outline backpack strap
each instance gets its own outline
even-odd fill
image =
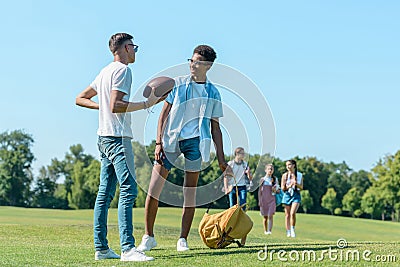
[[[218,186],[217,187],[216,191],[215,196],[217,196],[219,188],[222,186],[223,188],[224,184],[223,186],[223,180],[222,178]],[[213,204],[213,202],[210,202],[207,206],[206,214],[207,212],[207,215],[210,209]]]

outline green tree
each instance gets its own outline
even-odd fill
[[[358,218],[363,214],[363,211],[360,209],[356,209],[354,212],[354,216]]]
[[[354,187],[357,188],[360,192],[362,196],[370,186],[372,186],[371,174],[368,172],[363,170],[359,170],[361,171],[351,173],[350,178],[349,176],[349,181],[351,185],[351,187]]]
[[[322,196],[325,192],[328,178],[330,174],[329,170],[324,163],[320,161],[314,157],[306,157],[302,159],[299,158],[295,158],[298,166],[298,170],[303,173],[304,180],[303,185],[305,190],[309,190],[311,196],[313,200],[313,205],[310,209],[310,212],[318,213],[323,211],[320,205]]]
[[[99,184],[100,166],[100,162],[94,159],[91,159],[89,166],[85,166],[85,162],[79,160],[75,162],[74,167],[72,171],[71,178],[73,182],[71,186],[71,193],[69,197],[69,204],[71,208],[78,209],[85,209],[94,208],[97,193]]]
[[[313,206],[313,200],[309,192],[309,190],[302,190],[300,191],[301,195],[301,205],[305,213]]]
[[[247,206],[248,204],[248,209],[251,210],[252,210],[258,207],[258,203],[254,196],[254,193],[247,193],[246,202]]]
[[[322,207],[323,207],[331,212],[332,216],[333,215],[334,211],[339,205],[337,198],[337,193],[336,193],[334,188],[328,188],[326,194],[322,197],[322,201],[321,203]]]
[[[50,169],[44,167],[40,167],[39,174],[35,182],[33,193],[33,197],[32,206],[40,208],[63,208],[63,201],[62,197],[57,197],[55,194],[57,187],[57,182],[56,184],[57,176],[53,174]]]
[[[399,221],[400,213],[400,150],[393,155],[389,155],[384,158],[379,160],[378,164],[374,167],[372,171],[373,175],[373,186],[382,194],[383,198],[383,204],[385,208],[390,214],[393,221]]]
[[[384,205],[383,197],[378,188],[374,187],[369,187],[363,195],[361,201],[361,209],[366,213],[371,215],[371,219],[380,215],[383,213]]]
[[[0,205],[25,206],[29,206],[32,195],[30,188],[30,186],[33,180],[33,176],[31,170],[31,165],[34,159],[34,156],[31,150],[31,147],[34,141],[31,135],[26,133],[21,130],[16,130],[11,132],[4,132],[0,134]]]
[[[341,208],[337,208],[334,210],[334,214],[337,215],[341,215],[342,213],[342,209]]]
[[[343,197],[348,191],[352,186],[350,182],[349,175],[351,171],[350,167],[344,162],[338,164],[336,163],[331,162],[327,164],[326,165],[329,170],[330,174],[328,178],[328,181],[327,188],[332,188],[335,190],[336,194],[336,198],[340,204],[341,200],[342,202]]]
[[[360,209],[361,196],[360,193],[357,188],[351,188],[345,195],[343,198],[342,203],[343,207],[341,208],[346,211],[348,211],[352,216],[356,215],[353,213],[358,209]]]
[[[328,179],[328,183],[327,187],[329,188],[333,188],[336,193],[336,199],[340,202],[341,202],[344,196],[348,191],[351,187],[351,185],[348,181],[349,177],[340,173],[334,172],[335,173],[331,173]]]
[[[72,208],[77,209],[94,207],[95,200],[99,182],[100,163],[90,155],[84,153],[83,147],[79,144],[70,146],[70,151],[67,152],[63,160],[53,159],[51,164],[49,167],[59,178],[63,178],[64,182],[64,186],[58,188],[57,194],[63,193],[59,190],[63,190],[64,196],[64,203],[63,208],[65,209]]]

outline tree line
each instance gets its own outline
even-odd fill
[[[52,158],[50,165],[40,167],[38,174],[34,178],[31,165],[35,158],[31,150],[34,140],[31,135],[21,130],[0,133],[0,205],[42,208],[69,209],[93,209],[99,184],[100,162],[96,157],[85,153],[83,148],[80,144],[72,145],[66,153],[63,159]],[[345,163],[322,162],[315,157],[295,157],[299,170],[304,176],[304,190],[302,190],[302,203],[300,211],[308,213],[325,214],[359,217],[367,217],[373,219],[400,221],[400,150],[393,155],[387,155],[377,161],[376,165],[369,171],[362,170],[354,171]],[[269,155],[256,155],[248,155],[249,166],[253,173],[255,187],[250,190],[247,201],[250,209],[258,209],[257,186],[261,177],[265,175],[264,168],[266,163],[273,163],[275,167],[275,176],[280,180],[285,170],[285,161]],[[135,166],[138,183],[146,190],[149,183],[154,156],[155,140],[150,145],[145,146],[137,142],[133,142],[133,147],[135,158]],[[221,175],[217,160],[213,160],[210,165],[200,172],[199,185],[209,184]],[[169,181],[179,185],[183,184],[183,171],[175,168],[170,171]],[[139,193],[134,207],[143,207],[145,202],[146,194],[139,186]],[[214,208],[228,208],[228,202],[226,197],[222,197],[213,203]],[[119,191],[110,205],[117,208]],[[227,161],[233,156],[226,156]],[[167,205],[160,202],[160,206]]]

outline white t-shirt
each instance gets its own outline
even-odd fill
[[[247,162],[243,161],[240,163],[239,164],[237,163],[233,160],[232,160],[228,162],[228,165],[232,168],[233,172],[235,179],[233,179],[233,177],[230,177],[228,181],[229,185],[235,185],[235,180],[236,178],[236,185],[239,186],[245,186],[246,184],[244,171],[245,171],[247,164]]]
[[[186,96],[187,101],[181,105],[186,105],[183,121],[183,126],[180,133],[178,140],[183,140],[192,138],[200,136],[199,127],[199,117],[201,104],[202,102],[195,98],[202,97],[205,91],[205,84],[200,84],[192,81],[192,85],[187,91],[187,98]]]
[[[297,184],[301,184],[302,182],[302,174],[301,172],[297,172]],[[290,185],[291,179],[286,179],[286,184],[288,187],[289,183]]]
[[[117,90],[125,93],[123,100],[125,101],[129,101],[132,79],[131,71],[128,66],[120,62],[116,61],[103,68],[95,79],[90,85],[93,89],[97,91],[99,103],[99,127],[97,133],[100,136],[127,137],[133,138],[133,136],[130,124],[131,120],[131,115],[129,112],[125,113],[112,113],[110,106],[110,98],[112,90]]]

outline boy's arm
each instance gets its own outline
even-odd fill
[[[84,107],[91,109],[99,109],[99,104],[90,99],[97,95],[97,91],[92,88],[92,87],[89,86],[79,94],[78,95],[76,98],[76,105]]]
[[[123,98],[126,94],[126,93],[117,90],[113,90],[111,91],[110,102],[110,108],[113,113],[122,113],[135,111],[139,110],[146,109],[156,104],[160,98],[155,96],[154,94],[154,90],[152,90],[151,94],[147,100],[147,101],[136,102],[132,102],[124,101]]]
[[[165,128],[165,124],[170,112],[172,105],[166,101],[165,101],[164,105],[160,113],[158,121],[157,130],[156,142],[155,153],[155,160],[161,163],[160,152],[163,151],[162,136],[163,133]]]
[[[247,165],[245,172],[251,182],[253,180],[253,176],[250,169],[248,165],[248,162]]]
[[[225,161],[224,156],[222,133],[220,129],[219,123],[219,119],[217,118],[212,118],[211,121],[211,134],[215,145],[217,158],[221,171],[224,172],[228,168],[232,174],[233,176],[233,173],[231,169]],[[230,172],[229,175],[231,175]]]
[[[225,194],[227,194],[229,190],[228,185],[228,179],[225,175],[224,177],[224,184]]]

